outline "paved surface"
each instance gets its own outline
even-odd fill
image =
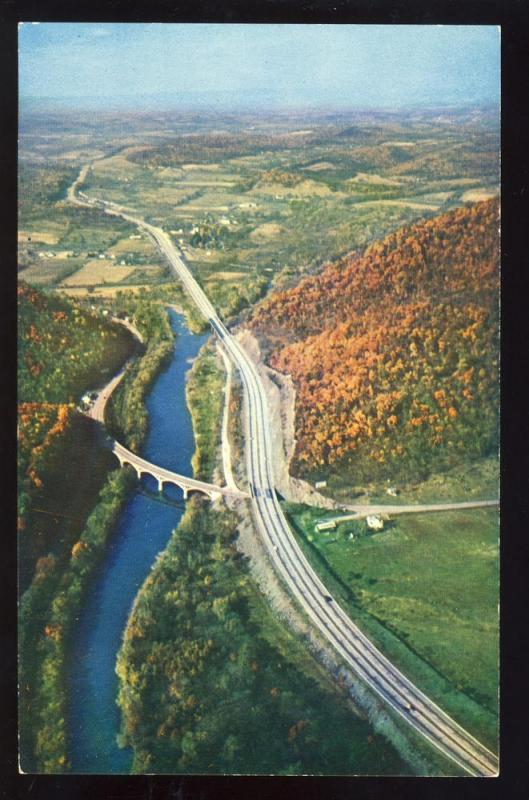
[[[334,521],[338,522],[355,519],[361,519],[369,515],[386,514],[390,514],[393,516],[401,514],[442,512],[489,507],[495,507],[499,505],[499,500],[476,500],[471,501],[431,504],[403,504],[399,505],[381,504],[344,504],[342,507],[354,512],[350,514],[344,514],[331,517],[326,517],[324,521]]]
[[[331,596],[308,562],[294,538],[277,499],[274,488],[273,455],[269,434],[268,410],[263,387],[254,365],[240,344],[229,332],[186,266],[170,238],[163,230],[120,210],[118,206],[102,203],[107,213],[119,215],[136,225],[150,236],[167,259],[174,274],[182,283],[221,341],[241,375],[248,412],[246,416],[246,454],[248,477],[252,487],[252,509],[254,518],[273,563],[291,592],[316,628],[323,634],[351,669],[385,702],[442,753],[472,776],[492,776],[498,773],[498,758],[453,720],[411,682],[375,647]]]
[[[120,461],[121,464],[129,464],[135,469],[139,478],[143,474],[148,474],[157,479],[161,491],[165,483],[171,483],[183,488],[185,498],[190,491],[197,491],[205,494],[214,499],[222,495],[241,497],[248,497],[248,495],[229,487],[221,487],[177,474],[167,469],[157,466],[133,453],[114,440],[112,450]]]

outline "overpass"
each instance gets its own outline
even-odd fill
[[[219,486],[180,475],[169,470],[155,465],[131,452],[117,441],[112,440],[111,450],[118,459],[121,466],[130,465],[136,472],[139,480],[144,475],[148,475],[157,479],[159,491],[163,491],[164,484],[177,485],[183,492],[185,500],[190,492],[200,492],[207,495],[212,501],[224,495],[235,497],[246,497],[250,496],[237,489]]]

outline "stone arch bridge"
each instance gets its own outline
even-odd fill
[[[155,465],[133,453],[115,440],[110,443],[110,448],[119,461],[121,466],[128,464],[135,470],[139,479],[144,475],[148,475],[157,479],[159,491],[163,490],[164,484],[172,484],[182,489],[185,500],[191,492],[200,492],[207,495],[212,501],[224,495],[235,497],[248,497],[249,495],[235,488],[223,487],[180,475],[169,470]]]

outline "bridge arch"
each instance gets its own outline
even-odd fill
[[[112,451],[122,467],[128,465],[134,470],[139,480],[144,476],[148,476],[157,482],[159,492],[163,492],[164,485],[173,485],[182,491],[184,500],[194,491],[207,496],[212,501],[221,498],[223,494],[242,496],[248,496],[236,489],[231,489],[227,487],[221,487],[176,474],[166,469],[160,468],[129,451],[114,440],[111,444]]]

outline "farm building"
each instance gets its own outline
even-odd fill
[[[336,524],[334,520],[329,520],[329,521],[317,523],[315,527],[317,532],[336,529]]]
[[[382,518],[378,515],[370,515],[366,517],[366,522],[369,528],[373,530],[382,530],[384,527],[384,522]]]

